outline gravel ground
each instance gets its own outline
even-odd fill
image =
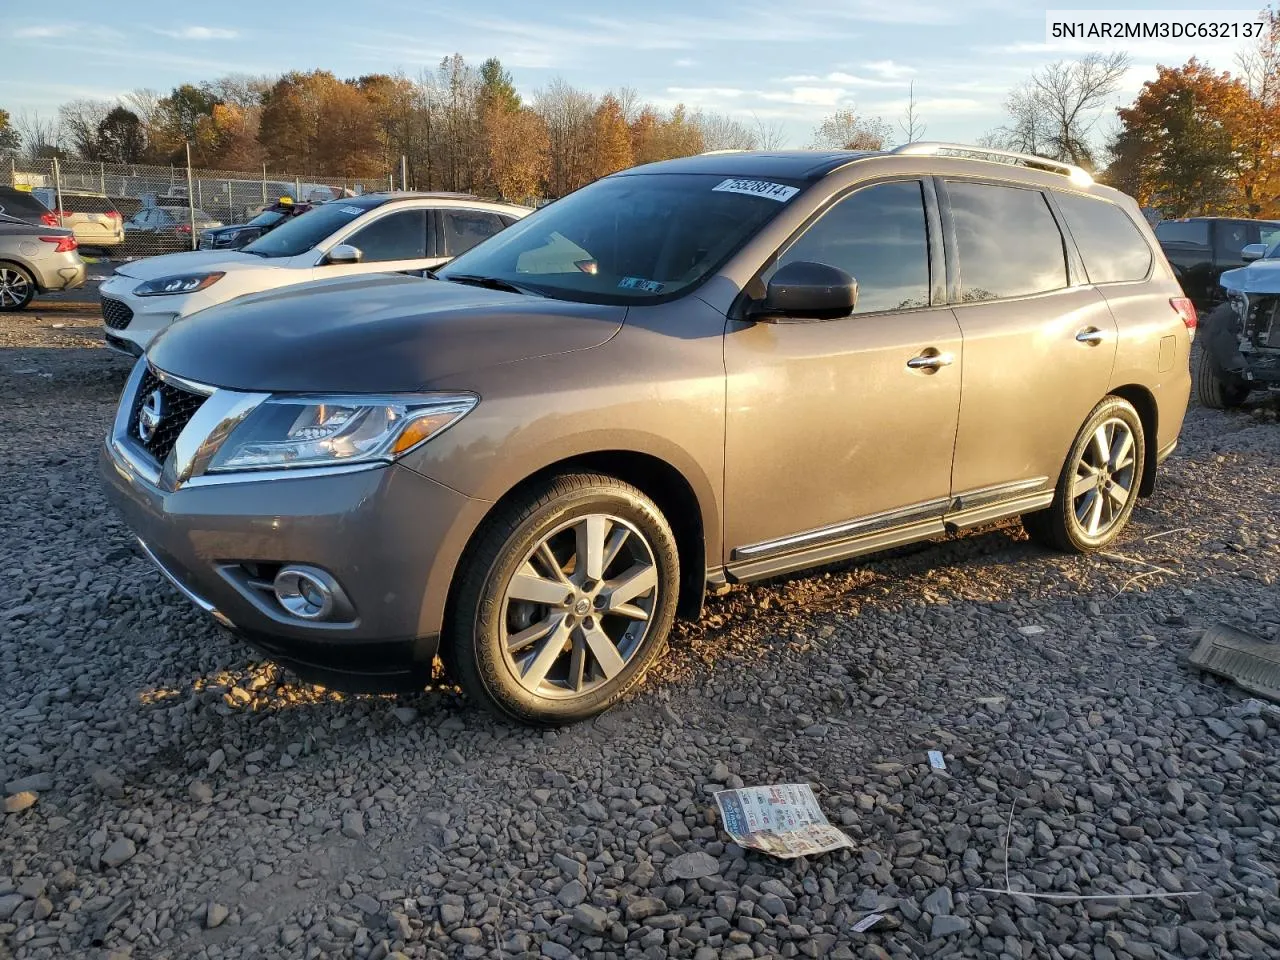
[[[88,958],[715,957],[1274,957],[1280,954],[1280,721],[1239,691],[1180,665],[1204,626],[1221,620],[1280,641],[1279,426],[1271,405],[1225,414],[1193,409],[1157,496],[1142,503],[1114,559],[1061,557],[1030,546],[1016,523],[812,575],[740,589],[711,601],[702,622],[681,628],[665,663],[634,698],[595,722],[539,734],[495,721],[446,688],[409,698],[343,697],[296,683],[204,620],[141,559],[99,494],[94,461],[128,365],[102,350],[94,320],[38,311],[0,322],[0,773],[7,813],[0,820],[0,958]],[[789,863],[743,852],[718,832],[710,793],[722,785],[808,782],[857,849]],[[1013,890],[1095,894],[1198,890],[1194,898],[1052,902],[1002,893],[1006,869]],[[886,917],[867,934],[850,927],[872,910]],[[928,749],[944,752],[946,772],[929,770]]]

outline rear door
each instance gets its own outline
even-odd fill
[[[506,227],[508,223],[495,212],[481,210],[454,208],[444,208],[439,211],[440,225],[438,255],[445,259],[455,258]]]
[[[952,490],[961,510],[1033,496],[1053,488],[1077,432],[1096,403],[1107,393],[1117,345],[1117,326],[1103,296],[1088,281],[1045,193],[1038,188],[971,180],[946,180],[939,183],[950,262],[956,265],[950,281],[952,302],[964,339],[964,371]]]

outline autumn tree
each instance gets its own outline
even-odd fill
[[[756,130],[742,122],[728,115],[714,112],[698,111],[692,115],[692,123],[700,130],[703,150],[750,150],[757,149],[759,141]]]
[[[920,118],[914,93],[914,81],[910,81],[909,85],[908,102],[902,118],[898,123],[905,143],[913,143],[922,139],[927,128]]]
[[[484,178],[487,188],[506,199],[525,200],[539,194],[548,160],[549,142],[544,122],[538,114],[523,105],[509,74],[495,57],[482,63],[479,73],[480,81],[478,93],[482,133]]]
[[[863,117],[852,107],[840,109],[824,119],[814,131],[812,146],[816,148],[843,150],[882,150],[892,135],[892,130],[888,123],[877,117]]]
[[[371,104],[354,85],[341,82],[330,72],[317,70],[310,73],[290,73],[280,78],[265,96],[260,123],[259,139],[268,163],[276,169],[349,177],[371,176],[385,171],[378,143],[378,129]]]
[[[419,170],[421,113],[425,101],[418,87],[402,74],[369,74],[355,80],[355,86],[368,101],[377,130],[377,139],[382,169],[389,170],[397,168],[401,157],[405,158],[409,173],[416,180],[425,173]]]
[[[1243,212],[1244,201],[1240,183],[1241,145],[1247,140],[1251,98],[1245,85],[1225,72],[1214,71],[1193,58],[1180,68],[1157,67],[1157,79],[1145,83],[1132,106],[1118,110],[1122,128],[1112,144],[1116,174],[1143,205],[1154,205],[1174,216],[1201,214],[1227,214]]]
[[[1266,19],[1263,34],[1238,57],[1239,77],[1249,93],[1243,138],[1237,145],[1240,152],[1240,182],[1246,209],[1249,216],[1273,218],[1280,216],[1280,9],[1270,9],[1264,12]]]
[[[703,134],[696,121],[688,115],[684,104],[678,104],[667,114],[662,114],[647,103],[639,112],[631,125],[633,157],[637,164],[653,162],[701,153],[704,149]]]
[[[627,124],[620,101],[612,94],[606,94],[601,100],[592,118],[592,135],[593,155],[591,167],[593,177],[599,178],[629,167],[633,165],[630,130]]]

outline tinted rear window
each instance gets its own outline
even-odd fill
[[[957,241],[961,282],[961,300],[968,302],[1031,295],[1067,287],[1067,270],[1062,235],[1043,195],[1037,190],[968,182],[949,182],[947,186]]]
[[[1155,231],[1159,241],[1171,243],[1184,243],[1208,246],[1209,242],[1209,223],[1205,221],[1163,221],[1156,226]]]
[[[1090,281],[1094,284],[1145,279],[1149,271],[1152,258],[1150,248],[1136,225],[1120,207],[1105,200],[1071,194],[1057,194],[1057,201],[1082,257]]]
[[[23,220],[37,220],[49,211],[37,198],[28,193],[10,188],[0,188],[0,211]]]
[[[114,202],[104,197],[71,195],[64,193],[62,197],[62,205],[65,213],[108,213],[116,210]]]

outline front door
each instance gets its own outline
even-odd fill
[[[789,261],[818,261],[842,268],[859,282],[859,297],[853,316],[820,322],[730,322],[726,331],[727,407],[725,506],[726,562],[732,575],[748,577],[844,555],[852,542],[882,536],[894,529],[935,526],[939,532],[950,489],[952,458],[960,399],[963,345],[953,312],[943,303],[938,252],[936,215],[926,214],[927,185],[915,179],[867,185],[837,201],[782,252],[761,280]]]
[[[358,248],[362,254],[361,262],[354,264],[334,264],[322,263],[317,267],[314,275],[316,279],[358,274],[388,272],[415,272],[441,264],[445,260],[430,257],[428,242],[428,209],[420,207],[393,211],[376,218],[344,238],[341,242]]]
[[[1069,269],[1064,236],[1043,193],[1038,189],[954,180],[943,187],[944,217],[950,211],[958,272],[955,312],[965,339],[965,364],[953,483],[961,510],[1052,490],[1075,436],[1094,407],[1107,393],[1117,345],[1117,326],[1106,300],[1075,268]]]

